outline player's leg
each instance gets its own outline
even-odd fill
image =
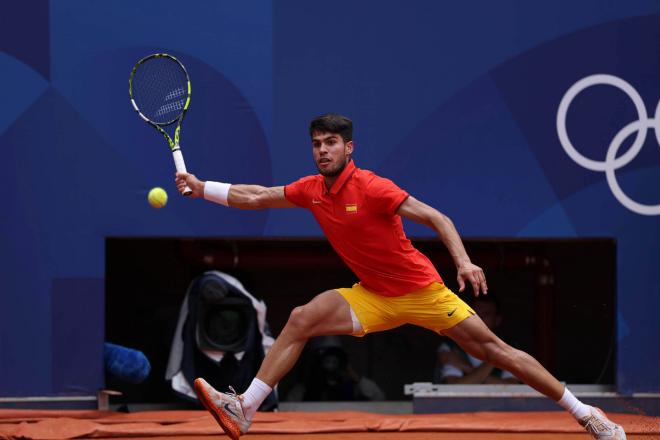
[[[435,283],[430,286],[397,299],[397,313],[404,316],[407,322],[424,327],[450,337],[472,356],[512,373],[521,380],[552,399],[568,411],[596,438],[613,440],[626,438],[621,427],[611,422],[597,409],[583,404],[539,363],[531,356],[506,344],[492,332],[470,307],[444,285]]]
[[[524,352],[508,345],[494,334],[476,314],[467,318],[452,328],[444,330],[442,333],[452,339],[464,350],[476,358],[502,369],[509,371],[522,381],[543,394],[557,401],[563,396],[564,386],[545,369],[536,359]]]
[[[505,343],[492,332],[477,315],[472,315],[453,327],[441,332],[452,339],[467,352],[478,359],[510,372],[522,381],[533,388],[557,402],[574,416],[594,438],[615,440],[627,438],[622,428],[609,420],[599,409],[583,404],[536,360],[532,356]]]
[[[564,387],[531,356],[506,344],[493,333],[467,304],[444,285],[435,283],[425,288],[402,297],[399,312],[406,315],[408,322],[427,328],[451,338],[472,356],[508,371],[540,392],[556,400],[561,399]]]
[[[307,304],[295,308],[291,313],[287,323],[263,361],[256,377],[271,387],[275,386],[288,371],[294,366],[308,339],[312,337],[328,335],[348,335],[353,333],[353,321],[349,304],[335,289],[320,294]]]
[[[227,435],[234,440],[246,432],[257,409],[284,375],[293,367],[309,338],[316,336],[354,334],[354,319],[348,302],[335,289],[318,294],[312,301],[293,310],[284,328],[265,357],[259,371],[249,387],[242,395],[219,393],[201,378],[195,379],[195,390],[201,402],[216,419]]]

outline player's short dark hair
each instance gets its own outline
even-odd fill
[[[350,119],[342,115],[334,113],[329,113],[318,117],[317,117],[312,120],[309,127],[310,136],[312,136],[316,133],[328,133],[337,134],[341,136],[345,143],[352,140],[353,128],[353,124]]]

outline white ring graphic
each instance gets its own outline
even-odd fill
[[[613,194],[621,204],[633,212],[644,215],[660,215],[660,205],[647,205],[636,202],[627,196],[620,187],[616,178],[615,171],[631,162],[640,152],[646,139],[648,128],[654,129],[657,142],[660,146],[660,101],[657,106],[654,118],[649,118],[643,101],[638,92],[626,81],[613,75],[601,74],[596,74],[581,79],[568,89],[561,101],[558,109],[556,121],[557,132],[561,145],[569,157],[584,168],[594,171],[605,172],[608,184]],[[639,119],[625,126],[615,135],[610,144],[604,161],[599,161],[588,158],[578,152],[569,139],[566,127],[566,119],[569,107],[575,97],[585,89],[595,85],[608,85],[616,87],[626,93],[633,103],[637,111]],[[630,149],[620,156],[616,156],[623,142],[634,132],[638,133]]]

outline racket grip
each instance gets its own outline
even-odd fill
[[[173,157],[175,165],[177,172],[183,173],[187,173],[185,163],[182,154],[181,150],[177,148],[177,149],[173,151]],[[189,196],[193,191],[187,186],[186,186],[183,193],[184,196]]]

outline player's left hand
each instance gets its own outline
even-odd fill
[[[465,289],[466,281],[470,283],[475,297],[479,296],[482,292],[485,296],[488,291],[485,275],[482,269],[478,266],[470,262],[467,262],[460,265],[458,268],[457,280],[459,285],[459,292],[463,292]]]

